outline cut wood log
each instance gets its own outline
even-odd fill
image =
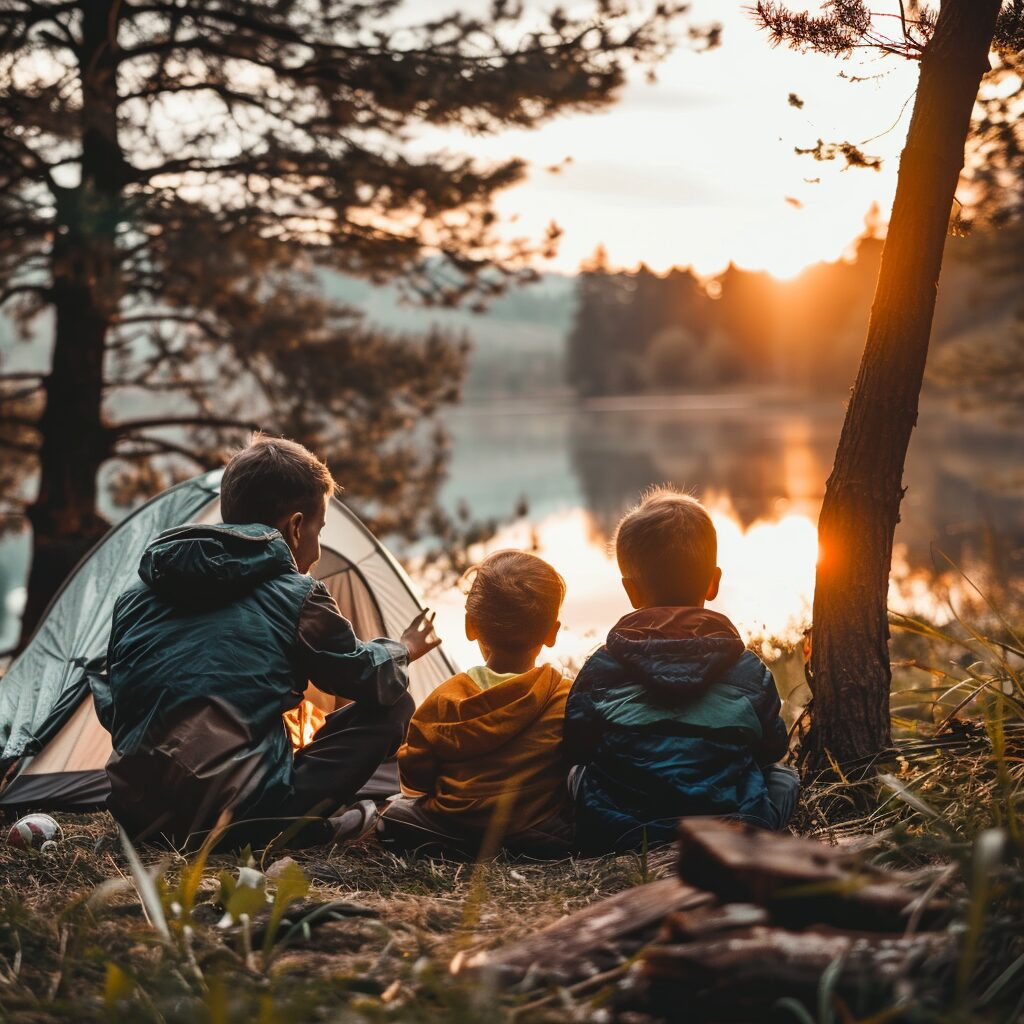
[[[717,818],[688,818],[680,821],[678,874],[684,882],[714,893],[721,901],[755,903],[769,910],[774,921],[792,926],[826,923],[842,927],[887,931],[901,930],[921,892],[911,886],[915,876],[873,868],[848,850],[831,847],[815,840],[769,832]],[[938,921],[947,908],[946,902],[935,897],[921,910],[920,923],[927,928]]]
[[[678,879],[668,878],[639,886],[596,903],[508,946],[493,950],[480,951],[453,959],[450,968],[453,975],[471,971],[489,973],[499,984],[514,984],[530,973],[537,983],[565,984],[598,974],[624,961],[623,941],[648,929],[651,938],[666,914],[707,905],[715,901],[711,895],[683,884]]]
[[[643,952],[640,971],[644,981],[643,1003],[650,1008],[677,1006],[681,994],[698,1017],[709,1012],[722,1019],[762,1019],[751,1011],[768,1009],[779,997],[790,996],[813,1006],[820,992],[821,979],[827,970],[833,971],[833,991],[847,1000],[876,1006],[888,1000],[900,980],[927,962],[933,968],[938,961],[951,962],[956,956],[956,939],[947,933],[925,933],[908,938],[869,933],[813,929],[800,933],[777,928],[757,926],[703,941],[651,945]]]
[[[728,904],[723,906],[714,904],[671,913],[665,918],[659,936],[659,942],[669,943],[709,938],[726,932],[748,929],[757,925],[769,924],[769,915],[763,908],[750,904]]]

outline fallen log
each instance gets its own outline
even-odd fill
[[[451,973],[484,972],[500,985],[516,984],[529,974],[537,985],[549,983],[564,984],[600,974],[625,961],[640,944],[634,943],[631,949],[623,945],[625,941],[648,930],[647,939],[653,938],[653,929],[670,913],[712,904],[713,897],[671,877],[636,887],[596,903],[506,947],[456,955],[450,966]]]
[[[851,851],[790,835],[773,833],[725,820],[709,818],[687,818],[680,821],[678,873],[683,882],[714,893],[723,902],[755,903],[769,910],[774,921],[794,927],[825,923],[841,927],[882,931],[900,931],[922,894],[911,885],[918,880],[910,874],[874,869]],[[945,901],[934,897],[919,909],[918,921],[926,928],[936,924],[948,909]]]
[[[750,928],[756,925],[763,925],[769,923],[769,915],[763,908],[750,904],[711,904],[671,913],[664,919],[658,941],[667,943],[704,939],[717,934]]]
[[[796,932],[774,927],[754,926],[704,940],[660,943],[646,947],[641,958],[642,991],[638,994],[645,1007],[672,1018],[668,1011],[684,996],[695,1017],[711,1014],[717,1019],[757,1019],[780,998],[789,997],[813,1007],[821,996],[823,978],[828,977],[831,992],[845,1001],[855,1013],[871,1011],[891,1003],[902,979],[926,966],[929,970],[954,961],[957,952],[956,939],[946,933],[924,933],[909,937],[818,929]]]

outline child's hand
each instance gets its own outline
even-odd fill
[[[415,661],[442,643],[435,633],[433,624],[436,613],[425,608],[410,624],[401,636],[401,642],[408,648],[410,662]]]

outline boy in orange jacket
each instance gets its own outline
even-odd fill
[[[571,834],[565,815],[568,801],[560,749],[565,705],[571,683],[554,667],[536,663],[544,647],[554,645],[560,626],[558,616],[565,593],[564,579],[549,565],[532,554],[504,550],[488,557],[476,567],[466,606],[466,636],[479,644],[485,663],[444,682],[416,709],[398,759],[403,795],[391,803],[378,823],[378,837],[387,844],[406,849],[419,848],[475,856],[483,845],[539,856],[559,856],[569,852]]]

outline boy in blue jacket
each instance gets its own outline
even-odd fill
[[[614,544],[625,590],[635,610],[621,619],[578,674],[567,701],[563,749],[573,768],[569,778],[575,806],[577,846],[588,855],[640,846],[673,839],[679,817],[694,815],[726,816],[771,829],[782,829],[793,814],[800,786],[795,770],[775,763],[787,749],[787,732],[780,715],[781,703],[771,671],[744,644],[731,621],[703,606],[718,594],[722,571],[717,566],[717,535],[709,514],[696,499],[665,487],[651,491],[620,521]]]

